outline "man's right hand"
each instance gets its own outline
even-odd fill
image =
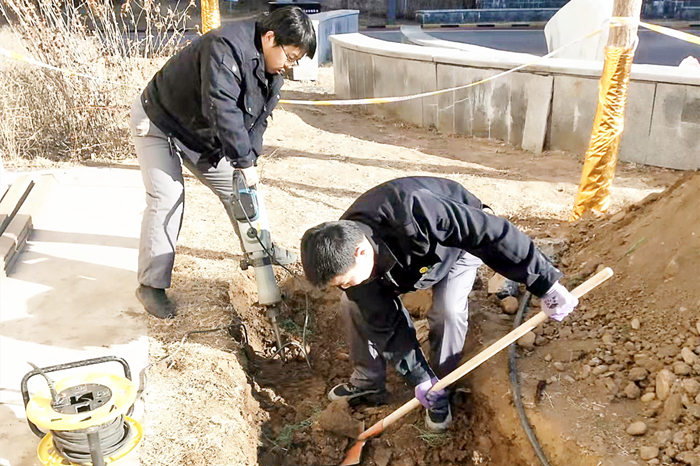
[[[257,168],[254,166],[246,168],[236,168],[243,176],[248,187],[252,187],[258,184],[259,180],[257,172]]]

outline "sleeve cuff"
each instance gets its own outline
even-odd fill
[[[244,168],[249,168],[255,165],[255,162],[257,158],[254,152],[251,150],[246,157],[239,157],[235,159],[229,158],[231,165],[235,168],[243,169]]]
[[[552,272],[547,275],[548,276],[541,275],[531,284],[527,288],[532,294],[540,298],[544,296],[559,280],[563,275],[557,268],[553,268]]]

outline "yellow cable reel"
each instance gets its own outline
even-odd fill
[[[40,442],[37,452],[38,458],[41,463],[46,466],[83,466],[79,463],[74,463],[67,460],[57,451],[54,445],[53,435],[49,433]],[[141,440],[143,436],[143,431],[141,425],[130,417],[125,417],[125,421],[129,424],[132,434],[127,444],[116,454],[104,458],[104,464],[113,464],[125,457],[134,450]]]
[[[29,426],[36,435],[42,438],[37,451],[39,461],[47,466],[85,465],[102,466],[114,463],[131,453],[140,442],[143,436],[142,427],[130,415],[138,395],[138,390],[131,380],[128,365],[122,358],[111,356],[44,368],[36,368],[22,379],[22,391]],[[54,383],[45,373],[112,361],[120,362],[124,369],[125,377],[109,373],[94,373],[71,376]],[[46,378],[48,385],[29,399],[27,384],[30,378],[39,374]]]

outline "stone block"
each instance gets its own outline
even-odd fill
[[[349,50],[338,44],[334,43],[332,44],[333,52],[334,82],[334,91],[336,96],[341,99],[346,99],[350,98],[349,70],[348,61],[347,62]]]
[[[624,128],[621,138],[619,153],[619,160],[641,164],[645,164],[649,153],[649,148],[652,143],[649,132],[651,125],[651,118],[654,105],[654,97],[656,90],[656,84],[652,83],[632,81],[629,86]]]
[[[581,155],[585,154],[589,144],[593,120],[595,115],[598,92],[598,79],[556,75],[554,79],[551,122],[549,140],[549,149],[567,151]]]
[[[549,144],[549,149],[564,150],[583,156],[588,148],[594,118],[598,102],[599,80],[572,76],[555,76],[554,81],[554,92],[552,106],[552,114]],[[654,105],[655,84],[651,83],[634,81],[630,83],[625,120],[625,125],[621,140],[619,155],[621,161],[640,163],[645,163],[651,145],[649,130],[651,126],[651,116]]]
[[[538,152],[542,151],[546,132],[553,78],[549,76],[542,76],[524,73],[515,73],[499,79],[472,87],[453,91],[438,96],[438,129],[442,131],[503,140],[515,146]],[[442,89],[464,85],[493,76],[501,71],[443,65],[438,65],[438,88]]]
[[[348,49],[347,54],[349,78],[349,90],[350,98],[354,99],[363,98],[374,97],[374,86],[372,56],[373,55]]]
[[[436,78],[435,63],[394,58],[374,55],[374,86],[377,97],[407,96],[436,90]],[[428,127],[437,125],[437,96],[418,99],[413,99],[402,102],[383,104],[372,106],[372,110],[378,113],[389,117],[402,119],[416,125]]]
[[[688,170],[694,170],[700,168],[700,86],[679,85],[659,83],[657,85],[649,138],[655,144],[648,148],[648,154],[645,164],[669,168]]]

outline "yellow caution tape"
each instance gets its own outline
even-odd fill
[[[630,25],[636,24],[645,28],[661,34],[670,36],[675,38],[681,40],[698,45],[700,45],[700,37],[692,34],[662,26],[649,23],[643,22],[635,18],[627,17],[613,17],[611,20],[611,26]]]

